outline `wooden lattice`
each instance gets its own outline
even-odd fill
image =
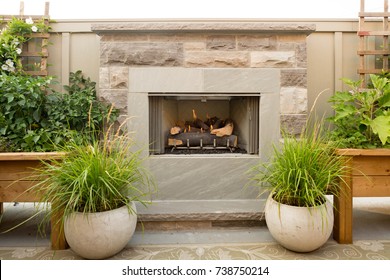
[[[359,46],[358,50],[359,60],[359,66],[358,73],[364,82],[367,74],[380,74],[383,70],[388,71],[389,69],[389,57],[390,53],[389,44],[389,39],[390,32],[388,19],[390,14],[388,11],[388,0],[384,0],[383,11],[377,12],[365,12],[365,0],[360,0],[359,27],[358,33],[359,39]],[[373,30],[373,26],[377,26],[370,22],[366,21],[366,18],[382,18],[382,30]],[[378,67],[378,60],[380,64]],[[379,47],[378,42],[380,42]]]
[[[48,50],[47,48],[48,46],[50,35],[49,33],[37,33],[29,35],[31,39],[24,43],[21,55],[23,67],[26,73],[31,75],[38,76],[47,76],[48,74],[47,68]],[[49,25],[49,2],[45,2],[44,15],[24,15],[24,2],[20,2],[20,8],[19,15],[6,15],[2,16],[2,20],[5,22],[12,20],[12,18],[16,17],[21,19],[25,19],[30,18],[34,21],[38,21],[43,20],[44,24]]]

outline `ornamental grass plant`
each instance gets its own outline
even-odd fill
[[[130,214],[134,211],[131,207],[132,202],[139,202],[146,206],[150,201],[150,196],[155,190],[154,180],[144,165],[144,160],[141,156],[142,149],[138,148],[129,135],[121,133],[120,126],[114,134],[112,124],[100,138],[88,139],[83,143],[70,142],[60,150],[65,153],[63,158],[49,162],[43,162],[43,166],[36,170],[35,178],[39,182],[29,190],[39,192],[41,196],[39,209],[47,212],[41,225],[43,230],[49,222],[51,216],[62,217],[58,220],[63,223],[64,219],[74,212],[91,213],[113,210],[123,206],[127,206]]]
[[[261,194],[268,192],[272,195],[273,199],[279,203],[301,207],[310,207],[323,204],[326,200],[326,195],[338,195],[339,191],[339,181],[341,180],[346,168],[343,164],[342,158],[334,152],[337,147],[337,143],[329,140],[323,130],[322,122],[316,124],[312,129],[308,129],[301,133],[299,137],[290,137],[285,132],[283,135],[283,140],[280,144],[273,147],[273,154],[268,162],[262,162],[252,167],[249,171],[252,180],[259,189]]]

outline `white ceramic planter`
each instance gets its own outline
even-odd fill
[[[136,208],[134,202],[133,204],[134,214],[129,214],[128,210],[126,206],[109,211],[97,213],[74,213],[64,220],[64,231],[66,239],[71,249],[82,257],[89,259],[103,259],[114,255],[122,250],[130,240],[134,233],[137,221]]]
[[[321,206],[308,208],[306,207],[298,207],[276,203],[270,196],[266,202],[265,211],[265,215],[267,226],[274,239],[287,249],[298,252],[309,252],[317,249],[327,242],[332,232],[334,219],[333,214],[333,209],[332,204],[328,201]]]

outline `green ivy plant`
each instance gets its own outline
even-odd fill
[[[335,127],[331,134],[333,139],[338,139],[343,148],[367,148],[390,147],[390,80],[385,75],[370,75],[371,83],[371,88],[361,90],[362,81],[354,81],[347,79],[342,80],[352,89],[348,91],[337,92],[329,99],[335,112],[334,116],[329,119]]]
[[[45,24],[44,19],[35,22],[30,18],[25,19],[27,20],[19,19],[14,17],[1,31],[0,36],[0,73],[13,73],[22,71],[22,64],[20,56],[22,52],[22,45],[26,42],[31,39],[31,34],[38,33],[46,33],[50,31],[51,27]]]

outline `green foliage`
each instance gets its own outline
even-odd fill
[[[22,65],[20,55],[22,52],[22,45],[26,42],[32,38],[28,35],[35,33],[45,33],[50,31],[51,27],[45,24],[43,19],[35,23],[31,18],[24,20],[16,18],[13,18],[0,33],[0,73],[13,73],[22,71]]]
[[[70,141],[61,151],[65,153],[63,158],[49,162],[44,162],[44,166],[38,169],[35,179],[39,180],[38,184],[32,187],[29,191],[39,191],[41,195],[41,201],[47,208],[47,215],[44,224],[50,222],[50,216],[55,215],[64,218],[74,212],[82,212],[86,213],[108,211],[126,205],[131,212],[131,202],[136,201],[147,205],[148,197],[154,190],[154,181],[148,172],[143,166],[143,160],[140,156],[141,150],[136,149],[133,141],[125,135],[118,133],[110,133],[111,126],[101,139],[97,138],[80,144]]]
[[[90,140],[106,125],[104,116],[110,115],[109,123],[114,122],[118,115],[118,110],[114,109],[109,113],[111,106],[105,104],[98,100],[95,87],[96,83],[85,77],[81,71],[70,73],[70,85],[65,87],[66,93],[51,91],[52,77],[33,77],[25,74],[20,56],[22,52],[22,44],[30,40],[33,33],[46,33],[50,31],[50,26],[45,23],[45,19],[35,22],[30,18],[25,20],[14,18],[1,30],[0,37],[0,133],[1,138],[0,145],[0,151],[52,151],[57,149],[56,147],[72,140],[79,144],[88,136]]]
[[[326,138],[321,131],[321,127],[317,124],[311,132],[305,132],[301,134],[299,138],[288,138],[286,134],[283,142],[280,146],[274,146],[273,155],[269,162],[262,162],[250,169],[249,173],[253,182],[262,190],[261,194],[268,191],[273,195],[274,200],[280,203],[285,204],[302,207],[310,207],[322,204],[326,200],[326,195],[333,194],[337,195],[339,190],[339,181],[344,173],[345,167],[343,166],[341,157],[335,154],[335,149],[337,145]]]
[[[336,126],[331,134],[333,139],[339,140],[344,148],[365,148],[390,147],[390,79],[385,75],[370,75],[372,88],[361,91],[361,81],[352,81],[344,78],[345,83],[350,86],[351,91],[337,92],[328,100],[334,104],[332,106],[335,111],[335,115],[329,120]]]
[[[2,138],[0,145],[0,150],[7,151],[53,151],[70,140],[80,143],[86,137],[91,137],[93,133],[98,132],[106,125],[104,117],[108,115],[110,106],[98,100],[96,96],[95,83],[83,77],[81,71],[70,74],[71,93],[50,92],[50,86],[52,82],[52,77],[34,77],[22,74],[0,74],[0,134]],[[115,121],[119,111],[114,109],[108,122],[111,123]],[[77,86],[74,84],[76,75],[78,80]]]
[[[51,77],[33,77],[26,75],[16,75],[4,73],[0,75],[0,106],[1,118],[0,134],[3,138],[3,144],[11,149],[19,149],[25,151],[30,151],[35,145],[38,150],[46,150],[50,137],[47,132],[48,125],[45,110],[45,106],[46,92],[48,89],[51,81]]]
[[[64,87],[68,94],[64,94],[56,92],[47,96],[46,109],[51,122],[56,125],[60,124],[68,129],[81,132],[87,136],[91,136],[92,132],[101,131],[105,123],[105,116],[110,116],[109,123],[115,121],[119,113],[118,109],[114,109],[98,100],[96,93],[96,83],[89,78],[84,77],[83,73],[79,70],[74,73],[70,72],[69,85]],[[112,111],[109,113],[110,108]]]

